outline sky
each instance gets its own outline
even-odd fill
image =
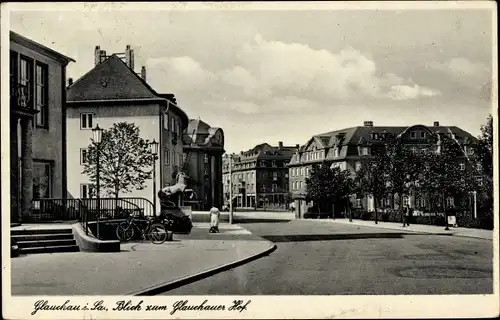
[[[449,6],[445,9],[407,9],[400,5],[390,10],[360,9],[323,6],[315,10],[308,9],[294,10],[288,6],[256,9],[245,5],[236,5],[230,10],[214,5],[148,7],[145,2],[139,10],[126,10],[120,6],[87,5],[74,8],[60,4],[56,9],[32,10],[12,10],[9,23],[12,30],[75,59],[68,67],[68,76],[76,80],[93,67],[95,45],[108,52],[123,52],[127,43],[135,50],[135,68],[138,73],[142,65],[146,66],[148,83],[159,93],[175,93],[179,106],[192,118],[200,118],[211,125],[224,129],[226,152],[239,152],[264,142],[275,145],[281,140],[286,145],[304,144],[315,134],[360,125],[369,120],[376,125],[432,125],[435,120],[444,125],[456,125],[477,136],[492,110],[491,93],[493,58],[492,9],[460,9]]]

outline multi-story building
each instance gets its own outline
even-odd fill
[[[97,45],[95,49],[95,66],[78,80],[73,83],[71,79],[67,88],[67,150],[68,190],[71,196],[75,198],[89,198],[89,178],[82,173],[83,165],[86,160],[86,152],[92,136],[91,130],[98,124],[100,128],[105,129],[112,127],[114,123],[121,122],[134,123],[140,130],[141,138],[159,142],[158,161],[156,167],[155,177],[157,188],[175,183],[175,175],[182,166],[184,158],[182,135],[188,125],[188,118],[185,112],[176,104],[176,100],[173,94],[159,94],[146,83],[146,70],[143,66],[139,75],[134,70],[134,50],[127,46],[125,52],[109,55]],[[136,190],[120,196],[145,198],[153,201],[153,179],[147,181],[144,189]],[[157,211],[160,205],[157,200]]]
[[[237,155],[225,155],[223,161],[223,177],[225,201],[229,201],[230,185],[232,181],[233,203],[238,207],[251,207],[255,208],[272,207],[286,207],[288,195],[288,170],[287,165],[295,149],[294,147],[284,146],[281,140],[278,146],[272,146],[266,143],[258,145],[247,151],[243,151]],[[229,178],[230,170],[232,173],[232,180]],[[228,166],[232,163],[231,171]]]
[[[49,48],[11,31],[10,36],[10,151],[11,181],[11,222],[29,219],[33,200],[45,198],[61,198],[66,197],[66,131],[65,100],[66,66],[74,60]]]
[[[211,127],[206,123],[199,119],[191,119],[189,123],[183,139],[185,153],[187,158],[185,163],[186,171],[189,175],[188,188],[195,192],[193,199],[185,199],[185,204],[191,204],[195,210],[209,210],[212,206],[221,207],[223,203],[222,182],[222,155],[224,152],[224,133],[221,128]]]
[[[372,149],[381,144],[384,136],[388,134],[403,140],[410,150],[417,152],[424,149],[438,148],[435,137],[445,135],[452,137],[464,149],[464,156],[457,159],[465,164],[467,155],[473,155],[477,139],[467,132],[455,126],[442,126],[436,121],[432,126],[428,126],[419,124],[411,126],[374,126],[372,121],[365,121],[363,126],[353,127],[320,134],[311,137],[305,145],[299,147],[292,156],[289,164],[290,188],[294,200],[296,217],[301,218],[314,203],[306,201],[306,180],[310,175],[310,171],[313,164],[319,164],[325,161],[330,161],[341,169],[350,171],[353,176],[359,171],[364,161],[370,157]],[[403,198],[403,205],[412,207],[423,208],[429,205],[424,198],[416,194]],[[352,200],[354,208],[364,209],[368,211],[374,211],[373,198],[369,197],[365,198],[353,197]],[[398,199],[381,199],[381,206],[397,208]],[[453,205],[454,199],[450,197],[446,200],[448,205]]]

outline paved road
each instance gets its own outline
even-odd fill
[[[402,234],[401,231],[303,220],[284,221],[276,220],[262,223],[245,223],[244,227],[256,234],[276,243],[278,249],[270,255],[250,263],[165,293],[165,295],[260,295],[341,295],[356,294],[487,294],[493,292],[492,269],[492,241],[468,238],[415,234]]]

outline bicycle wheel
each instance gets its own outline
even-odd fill
[[[165,242],[167,238],[167,233],[166,229],[164,225],[160,223],[156,223],[151,225],[149,229],[147,234],[150,241],[155,244],[161,244]]]
[[[126,222],[122,222],[117,226],[116,230],[116,234],[119,240],[122,241],[129,241],[134,235],[134,229],[132,225]]]

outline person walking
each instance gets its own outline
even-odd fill
[[[409,206],[405,206],[403,210],[402,221],[403,219],[403,227],[408,226],[406,225],[410,226],[409,225],[407,222],[407,217],[409,214]]]
[[[210,228],[209,232],[212,233],[219,233],[219,228],[218,228],[220,216],[220,212],[218,208],[214,206],[210,210]]]

